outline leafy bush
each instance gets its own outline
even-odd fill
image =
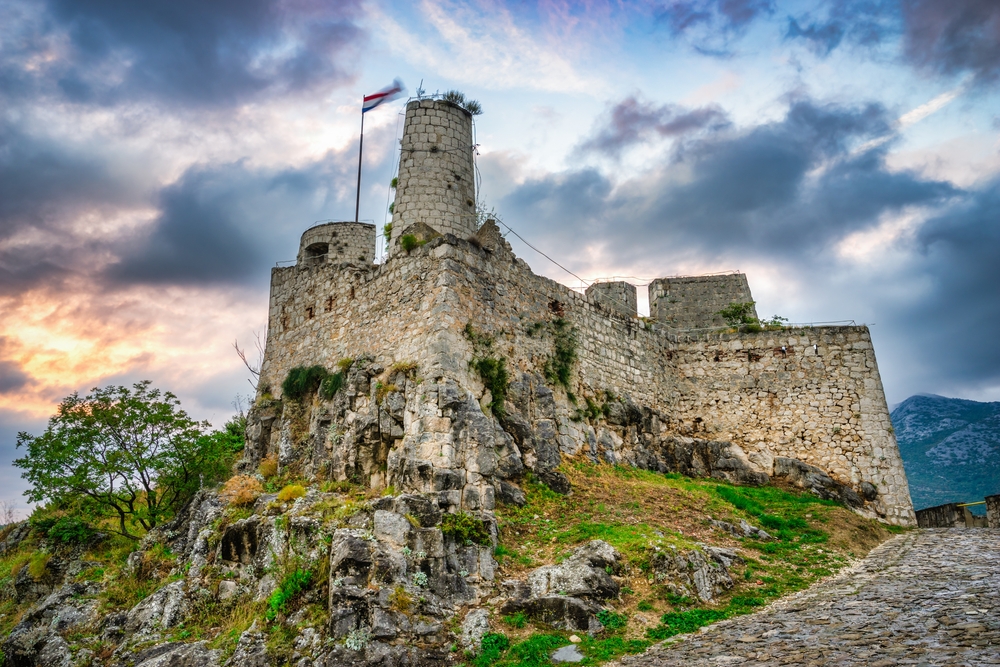
[[[284,612],[287,604],[303,591],[309,588],[312,580],[312,571],[297,569],[285,576],[277,589],[273,592],[268,601],[268,608],[265,614],[268,621],[273,621],[279,613]]]
[[[280,490],[277,495],[278,500],[282,502],[287,502],[302,497],[306,494],[306,490],[303,486],[295,484],[290,484]]]
[[[328,375],[323,379],[320,385],[320,393],[323,398],[327,400],[333,399],[337,392],[343,387],[345,379],[343,373],[338,372]]]
[[[451,536],[462,544],[470,542],[481,545],[487,546],[491,544],[491,536],[486,523],[467,512],[461,512],[445,514],[440,525],[443,534]]]
[[[75,517],[61,517],[54,522],[46,532],[47,537],[56,542],[64,544],[81,544],[90,540],[93,535],[93,531],[85,521]]]
[[[242,475],[237,475],[228,480],[220,492],[220,498],[231,505],[238,506],[243,506],[251,504],[264,492],[262,484],[254,477]]]
[[[282,385],[282,392],[284,397],[298,402],[308,395],[316,392],[329,374],[323,366],[315,365],[310,367],[299,366],[291,369]]]
[[[488,633],[483,636],[480,645],[480,651],[479,655],[473,664],[477,666],[484,665],[489,665],[496,661],[510,645],[509,639],[504,635],[500,633]]]
[[[470,364],[477,372],[491,394],[492,399],[489,407],[491,411],[498,419],[502,419],[505,415],[504,405],[509,381],[509,377],[506,367],[506,362],[504,358],[483,357],[474,359]]]
[[[606,628],[610,630],[615,630],[623,628],[627,625],[628,618],[627,615],[617,613],[612,610],[603,609],[597,613],[597,620]]]
[[[427,586],[428,582],[428,578],[427,574],[421,571],[413,572],[412,579],[413,584],[419,587],[423,587]]]
[[[755,301],[748,302],[731,302],[728,306],[717,312],[730,326],[735,326],[755,324],[760,323],[754,314]]]

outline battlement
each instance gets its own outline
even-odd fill
[[[748,303],[753,301],[746,275],[741,273],[663,278],[652,281],[648,287],[650,310],[651,317],[676,329],[700,329],[725,326],[726,322],[718,313],[732,303]],[[753,317],[757,317],[755,307],[752,311]]]

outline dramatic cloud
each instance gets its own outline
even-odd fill
[[[12,93],[57,93],[71,101],[105,105],[127,100],[150,98],[161,104],[192,106],[236,104],[264,93],[274,95],[342,83],[353,71],[343,65],[364,36],[354,22],[360,15],[359,2],[352,0],[317,3],[306,0],[222,0],[204,3],[197,0],[51,0],[46,4],[13,1],[5,14],[11,20],[0,31],[0,37],[10,43],[0,60],[0,78]]]
[[[774,7],[772,0],[677,0],[661,5],[658,18],[667,24],[675,34],[680,34],[698,25],[707,24],[717,25],[725,29],[737,29],[745,27],[758,16],[773,13]]]
[[[625,253],[653,253],[679,243],[708,252],[735,249],[773,255],[817,250],[838,237],[874,224],[888,211],[899,211],[905,207],[939,202],[956,192],[948,183],[924,180],[909,172],[890,172],[884,164],[884,145],[864,151],[865,143],[891,132],[892,119],[882,107],[841,108],[802,101],[792,104],[782,120],[742,130],[721,131],[675,145],[665,163],[651,175],[627,180],[613,189],[609,178],[595,171],[570,172],[528,182],[505,198],[504,210],[515,210],[519,218],[530,220],[548,219],[565,233],[586,224],[592,234],[607,236],[610,251]],[[635,237],[645,240],[639,250],[634,245]]]
[[[828,55],[844,41],[861,46],[871,46],[880,43],[889,35],[898,32],[899,10],[897,0],[830,0],[821,5],[823,12],[805,14],[795,17],[789,17],[785,38],[789,40],[803,40],[820,56]]]
[[[948,75],[971,71],[979,81],[995,81],[1000,73],[1000,4],[994,0],[902,0],[902,13],[904,21],[904,54],[911,62],[928,71]]]
[[[600,152],[617,158],[624,149],[639,142],[648,140],[651,136],[669,137],[683,135],[702,129],[718,130],[729,125],[728,117],[722,109],[715,105],[691,110],[674,105],[658,106],[638,100],[634,97],[629,97],[613,106],[603,124],[592,137],[581,144],[580,150]]]

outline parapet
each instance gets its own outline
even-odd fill
[[[297,259],[297,266],[315,266],[327,263],[339,263],[344,262],[368,264],[374,263],[376,229],[373,224],[356,222],[330,222],[313,226],[302,234]]]
[[[586,295],[603,307],[629,317],[637,317],[637,292],[635,286],[623,281],[609,282],[594,283],[586,289]]]
[[[441,234],[453,234],[460,238],[467,238],[477,231],[476,198],[473,157],[472,116],[462,108],[442,100],[415,100],[407,104],[401,147],[399,168],[393,212],[390,251],[410,226],[422,222]]]
[[[731,274],[664,278],[652,281],[648,288],[651,317],[674,328],[687,330],[725,326],[726,322],[718,313],[733,302],[744,303],[753,301],[746,275],[742,273]],[[757,316],[754,308],[752,315]]]

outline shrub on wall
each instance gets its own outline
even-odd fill
[[[293,400],[300,400],[308,395],[316,392],[329,374],[325,368],[319,365],[309,367],[299,366],[290,370],[282,385],[283,397]]]
[[[220,493],[220,498],[231,505],[238,506],[243,506],[251,504],[262,494],[264,490],[259,480],[254,477],[249,476],[237,475],[227,481]]]
[[[572,369],[577,359],[577,336],[576,331],[567,320],[562,317],[558,317],[551,322],[553,337],[553,354],[545,364],[544,373],[548,381],[562,386],[567,392],[570,399],[574,400],[570,387]]]
[[[452,514],[446,514],[443,518],[440,525],[443,534],[452,536],[462,544],[473,543],[486,546],[491,545],[491,537],[487,525],[481,520],[466,512],[459,512]]]

